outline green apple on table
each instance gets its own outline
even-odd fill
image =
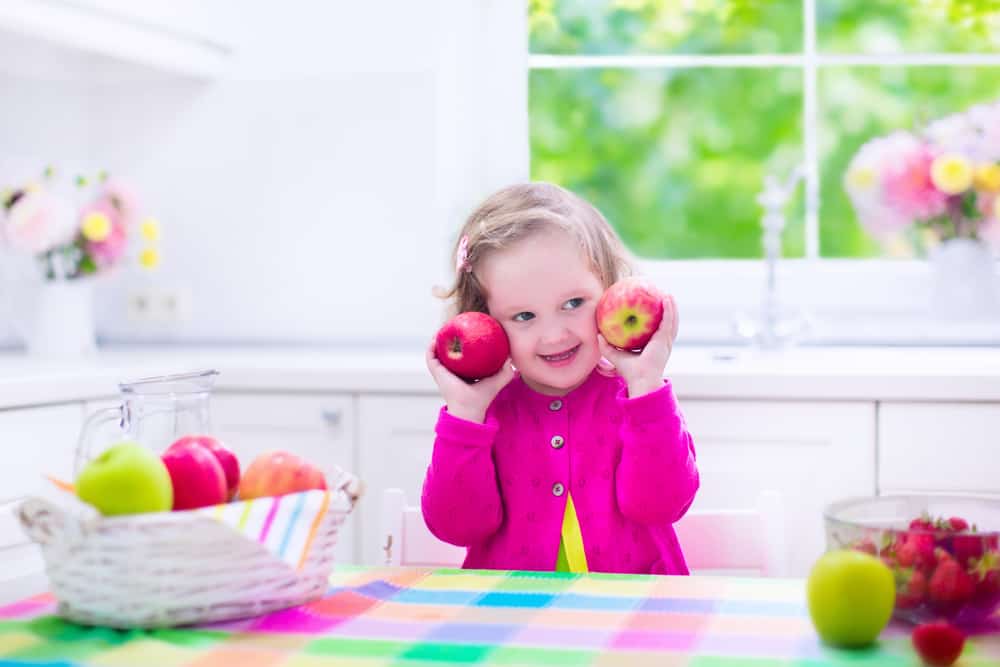
[[[859,648],[872,644],[889,622],[895,602],[895,584],[892,572],[882,561],[872,555],[855,550],[837,550],[827,552],[817,560],[810,573],[807,582],[808,609],[817,632],[823,641],[831,645],[848,648]]]
[[[76,493],[80,499],[92,505],[106,516],[168,511],[173,507],[173,490],[169,472],[159,456],[138,443],[126,441],[113,445],[87,464],[76,479]]]

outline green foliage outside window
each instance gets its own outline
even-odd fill
[[[803,158],[803,68],[796,66],[763,67],[622,68],[532,69],[529,81],[532,178],[561,183],[595,202],[637,255],[658,258],[751,258],[761,256],[760,208],[756,200],[766,174],[784,175]],[[583,55],[731,54],[794,55],[803,53],[802,2],[795,0],[529,0],[530,47],[534,54]],[[819,245],[822,257],[870,257],[883,251],[858,225],[840,182],[849,159],[865,140],[899,129],[914,129],[924,121],[1000,97],[1000,67],[822,65],[818,72],[819,142],[821,187]],[[997,53],[1000,46],[1000,0],[816,0],[817,47],[821,54],[923,53]],[[805,249],[802,190],[790,205],[783,247],[785,256],[802,257]]]

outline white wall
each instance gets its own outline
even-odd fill
[[[26,75],[7,58],[0,77],[0,153],[9,162],[83,160],[128,178],[163,225],[164,262],[156,275],[122,272],[99,290],[99,333],[104,340],[244,341],[420,344],[429,339],[440,320],[440,305],[429,290],[445,281],[449,245],[461,218],[479,197],[507,182],[527,177],[527,147],[506,142],[511,124],[526,124],[526,82],[498,64],[508,57],[523,57],[523,45],[490,41],[501,22],[522,20],[520,2],[446,0],[436,2],[228,2],[216,3],[206,24],[234,46],[231,69],[217,80],[197,81],[33,44],[0,32],[0,56],[32,49],[54,65]],[[175,325],[138,325],[125,317],[125,292],[150,281],[189,296],[190,319]]]

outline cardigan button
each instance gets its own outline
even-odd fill
[[[562,401],[558,399],[552,401],[549,405],[549,409],[552,411],[557,411],[561,409],[563,405]]]
[[[550,442],[551,446],[555,449],[559,449],[563,447],[565,443],[565,439],[561,436],[557,435],[551,438]]]
[[[553,485],[552,490],[553,495],[557,497],[562,496],[565,491],[565,488],[563,484],[557,482]]]

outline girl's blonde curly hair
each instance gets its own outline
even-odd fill
[[[632,267],[626,250],[612,228],[597,209],[580,197],[557,185],[543,182],[530,182],[506,187],[487,198],[468,218],[460,231],[455,247],[456,267],[455,281],[450,290],[436,290],[436,295],[444,299],[454,299],[450,315],[468,311],[488,312],[484,290],[476,277],[476,267],[490,253],[504,249],[537,233],[551,229],[562,230],[575,239],[591,269],[605,288],[632,273]]]

